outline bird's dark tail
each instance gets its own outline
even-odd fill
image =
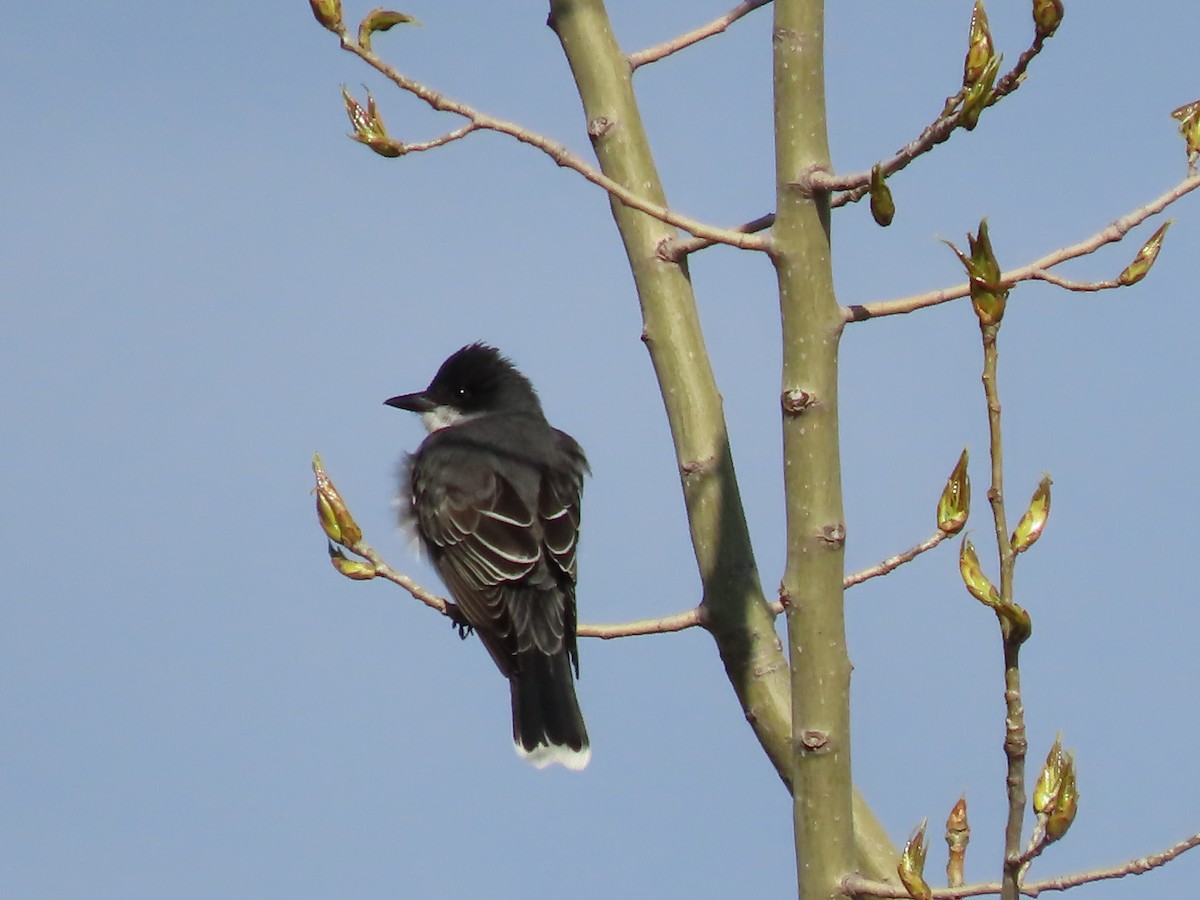
[[[532,649],[518,654],[518,669],[510,678],[514,745],[517,753],[539,769],[555,763],[576,771],[586,768],[591,754],[588,736],[576,696],[570,662],[565,651],[551,655]]]

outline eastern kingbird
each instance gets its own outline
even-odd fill
[[[583,477],[590,469],[577,441],[548,424],[533,385],[496,348],[476,342],[455,352],[443,363],[426,390],[385,400],[387,405],[420,413],[429,433],[416,452],[408,456],[401,479],[401,521],[413,527],[458,606],[463,621],[477,633],[500,670],[510,681],[513,736],[516,752],[539,769],[554,762],[578,771],[591,759],[589,741],[575,693],[572,671],[578,676],[576,636],[576,555]]]

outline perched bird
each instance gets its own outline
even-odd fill
[[[424,391],[389,398],[386,405],[419,413],[429,433],[416,452],[408,456],[401,483],[401,519],[412,526],[457,605],[464,634],[473,628],[510,684],[515,751],[539,769],[554,762],[579,771],[590,761],[589,740],[575,693],[572,668],[578,677],[576,634],[576,555],[583,476],[590,470],[579,443],[547,422],[533,385],[496,348],[476,342],[450,355]]]

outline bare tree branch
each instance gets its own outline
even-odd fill
[[[937,546],[950,535],[938,530],[930,537],[906,551],[894,555],[874,565],[845,577],[844,586],[849,587],[859,584],[877,576],[886,575],[900,566],[914,559],[919,555]]]
[[[745,0],[723,15],[704,25],[670,40],[629,55],[628,60],[631,72],[642,66],[660,60],[707,38],[723,32],[732,24],[749,13],[767,4],[772,0]]]
[[[698,237],[744,249],[766,250],[766,240],[739,230],[720,228],[675,212],[662,205],[649,201],[589,164],[556,141],[511,122],[492,117],[464,103],[448,97],[420,82],[406,76],[355,41],[343,30],[341,34],[341,46],[381,73],[400,89],[417,97],[435,110],[454,114],[467,119],[473,127],[469,130],[486,130],[504,134],[540,150],[562,167],[571,169],[606,191],[627,206]],[[608,128],[610,123],[592,122],[588,130]],[[435,146],[449,141],[444,137],[429,143]],[[419,145],[404,145],[407,150]],[[451,132],[457,138],[465,135]]]
[[[616,624],[580,624],[577,628],[577,636],[607,640],[625,637],[672,633],[695,627],[707,627],[707,616],[703,605],[670,615]],[[457,621],[459,616],[456,604],[423,587],[412,578],[391,568],[374,548],[361,539],[348,549],[369,561],[376,571],[376,575],[399,586],[430,608]],[[845,577],[844,586],[848,588],[875,577],[885,575],[941,543],[948,536],[940,531],[911,548]],[[776,600],[771,605],[775,615],[783,613],[783,604]]]
[[[946,100],[941,113],[920,134],[888,159],[879,162],[884,176],[888,177],[903,169],[914,160],[949,138],[961,125],[963,109],[962,102],[966,93],[965,88]],[[834,208],[859,200],[868,193],[872,173],[869,169],[862,172],[839,176],[828,173],[815,172],[811,174],[810,188],[817,190],[842,191],[830,201]],[[1023,83],[1027,67],[1043,48],[1045,37],[1038,33],[1033,42],[1021,55],[1013,68],[998,80],[987,103],[989,107],[1015,91]]]
[[[691,253],[712,246],[716,241],[699,237],[681,238],[676,237],[660,245],[658,249],[658,257],[667,262],[678,263]],[[775,220],[775,213],[770,213],[736,227],[732,230],[749,234],[758,233],[772,226]]]
[[[703,605],[693,609],[665,617],[640,620],[628,623],[611,625],[598,625],[580,624],[577,629],[577,635],[581,637],[592,637],[604,639],[642,635],[678,632],[693,627],[705,627],[707,617]]]
[[[1048,269],[1069,260],[1092,254],[1107,244],[1122,240],[1128,232],[1200,186],[1200,175],[1193,174],[1151,202],[1116,220],[1102,230],[1080,242],[1050,253],[1028,265],[1002,273],[1001,280],[1004,285],[1011,286],[1023,281],[1034,280],[1054,281],[1046,277]],[[844,312],[847,322],[855,322],[891,315],[905,314],[969,295],[969,284],[964,284],[899,299],[846,307]],[[1107,282],[1096,283],[1099,287],[1076,286],[1072,281],[1062,286],[1072,290],[1097,290],[1109,287]]]
[[[1200,846],[1200,832],[1159,853],[1138,858],[1116,866],[1022,884],[1019,891],[1023,896],[1038,897],[1042,892],[1063,891],[1086,884],[1144,874],[1164,865],[1191,849]],[[842,887],[850,896],[903,899],[910,897],[906,889],[890,884],[866,879],[852,874],[843,880]],[[953,888],[934,888],[931,896],[937,900],[957,900],[961,898],[999,894],[1002,886],[998,883],[982,883]]]
[[[919,135],[886,160],[880,161],[883,174],[887,177],[903,169],[912,161],[947,139],[960,126],[962,101],[965,95],[964,89],[946,99],[942,111]],[[872,169],[861,172],[841,175],[820,171],[809,171],[801,187],[810,190],[841,191],[829,202],[832,209],[859,200],[868,193]],[[1023,81],[1028,65],[1041,50],[1045,39],[1039,35],[1035,37],[1033,44],[1022,53],[1015,66],[998,81],[988,102],[989,107],[1017,89]],[[695,237],[672,240],[659,249],[659,255],[666,261],[679,262],[689,254],[713,245],[716,241]],[[775,220],[774,213],[767,213],[733,230],[756,233],[772,226]]]

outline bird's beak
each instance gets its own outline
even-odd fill
[[[418,413],[427,413],[433,411],[437,404],[428,398],[425,392],[418,392],[409,394],[395,396],[384,401],[385,405]]]

